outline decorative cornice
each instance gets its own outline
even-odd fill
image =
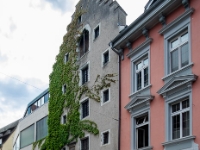
[[[189,74],[191,75],[178,76],[174,77],[161,88],[157,93],[161,95],[165,98],[166,98],[166,93],[170,91],[174,90],[182,86],[188,86],[186,87],[191,88],[191,86],[192,82],[197,81],[195,80],[199,77],[193,74]],[[174,84],[175,83],[177,84]]]
[[[182,0],[182,3],[186,10],[187,9],[189,8],[189,1],[187,0]]]
[[[180,21],[184,20],[190,15],[194,12],[194,8],[191,8],[186,11],[180,16],[175,20],[161,29],[159,32],[161,34],[163,34],[171,28],[177,25]]]
[[[164,27],[166,24],[166,18],[163,14],[162,12],[159,17],[159,21]]]
[[[137,47],[128,53],[126,56],[129,58],[137,52],[141,50],[148,45],[150,45],[150,43],[154,40],[151,38],[146,39],[142,44],[141,44]]]
[[[126,109],[130,112],[132,111],[130,110],[138,106],[139,105],[144,104],[148,106],[150,105],[150,101],[154,99],[154,96],[150,95],[143,95],[141,96],[137,96],[130,101],[125,107],[125,109]]]

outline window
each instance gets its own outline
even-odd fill
[[[20,150],[20,139],[19,135],[18,135],[14,145],[13,150]],[[0,140],[0,145],[1,143],[1,138]]]
[[[102,133],[102,145],[110,144],[109,143],[109,131],[105,131],[107,132]]]
[[[99,35],[100,31],[99,33],[99,26],[97,26],[94,30],[94,39],[96,39]]]
[[[81,142],[81,150],[89,150],[89,137],[82,139]]]
[[[149,84],[148,78],[149,78],[148,68],[148,64],[149,64],[148,58],[145,58],[141,60],[142,61],[137,62],[135,66],[136,80],[136,89],[139,90],[145,87]]]
[[[149,145],[149,125],[148,114],[145,115],[140,117],[139,117],[135,119],[136,127],[136,141],[137,149],[145,147],[148,147]]]
[[[173,39],[174,40],[170,41],[170,60],[171,68],[171,72],[173,72],[180,69],[181,68],[189,64],[189,56],[188,39],[188,32],[184,32],[186,33],[181,34]]]
[[[103,100],[103,104],[104,103],[109,101],[109,89],[103,91],[103,97],[102,95]]]
[[[78,23],[79,25],[82,21],[82,16],[81,14],[78,18]]]
[[[172,129],[172,139],[176,139],[191,135],[190,134],[190,108],[189,99],[186,99],[182,101],[175,104],[171,105],[171,109]]]
[[[109,50],[107,50],[107,51],[103,53],[103,65],[107,64],[109,61]]]
[[[62,92],[63,94],[66,93],[67,87],[68,86],[64,85],[62,87]]]
[[[44,118],[40,120],[37,122],[36,123],[36,139],[37,141],[47,136],[48,132],[48,124],[47,123],[48,117],[44,117]]]
[[[84,83],[88,82],[88,64],[87,66],[82,69],[81,69],[82,83],[82,84],[86,84]]]
[[[62,118],[63,125],[64,124],[66,124],[66,116],[65,114]]]
[[[84,30],[80,38],[79,48],[80,52],[80,57],[82,57],[89,49],[89,31],[85,29]]]
[[[82,110],[81,109],[82,118],[86,118],[85,117],[89,116],[89,100],[88,99],[86,100],[81,103],[81,106]]]
[[[26,147],[27,146],[33,143],[34,141],[34,125],[31,125],[31,126],[27,128],[22,131],[21,130],[20,137],[20,148]]]
[[[64,57],[64,63],[67,63],[69,59],[69,54],[67,52]]]

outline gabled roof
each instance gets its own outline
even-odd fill
[[[166,83],[157,93],[159,94],[163,94],[167,92],[175,89],[181,86],[186,85],[189,83],[191,83],[197,79],[197,76],[193,74],[188,74],[190,75],[176,76]]]
[[[153,101],[154,96],[150,95],[144,95],[140,96],[137,96],[128,103],[125,107],[125,109],[129,110],[136,107],[141,104],[147,102],[151,101],[152,99]]]

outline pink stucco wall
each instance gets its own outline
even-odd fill
[[[150,36],[153,40],[150,46],[150,83],[152,86],[150,89],[151,95],[155,96],[154,100],[150,103],[150,137],[151,141],[150,145],[153,146],[153,150],[160,150],[164,149],[161,143],[165,142],[165,102],[162,96],[156,93],[164,84],[162,79],[164,76],[164,37],[158,33],[162,26],[161,24],[157,24],[154,28],[150,30]],[[121,142],[121,150],[131,150],[131,117],[129,112],[124,108],[130,101],[129,96],[131,93],[130,87],[131,79],[131,73],[130,71],[131,67],[130,60],[126,56],[128,52],[127,48],[124,55],[125,57],[121,63]],[[195,75],[200,76],[200,0],[190,0],[190,6],[194,8],[195,11],[191,18],[191,41],[192,52],[191,50],[192,57],[192,61],[194,64],[192,71]],[[192,117],[193,129],[192,133],[196,137],[195,142],[200,145],[200,95],[199,97],[200,89],[200,81],[198,78],[192,86],[192,99],[193,107],[192,105],[193,112],[192,110],[193,119]],[[185,10],[183,6],[181,6],[169,16],[167,16],[167,25],[174,20],[184,12]],[[134,48],[143,42],[144,42],[145,38],[143,36],[133,43],[132,47]]]

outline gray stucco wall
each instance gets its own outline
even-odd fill
[[[96,79],[97,75],[99,75],[102,77],[107,74],[114,73],[119,74],[118,69],[118,55],[109,48],[108,43],[119,33],[118,24],[122,25],[126,25],[126,14],[116,1],[108,0],[103,0],[100,4],[98,0],[83,0],[81,5],[83,10],[88,10],[82,17],[83,28],[81,30],[85,28],[89,30],[89,51],[77,61],[80,63],[80,70],[87,63],[89,63],[89,81],[85,84],[90,87],[93,85]],[[118,150],[118,129],[119,107],[119,87],[118,82],[112,84],[110,88],[110,101],[102,105],[101,102],[96,102],[95,100],[89,99],[89,116],[83,119],[88,119],[93,121],[97,123],[100,132],[98,136],[93,135],[86,132],[86,136],[89,136],[89,150]],[[101,133],[107,130],[110,131],[109,144],[107,144],[102,146],[101,142],[102,138]],[[104,67],[102,64],[102,54],[108,49],[109,51],[109,61]],[[100,35],[94,41],[94,30],[99,24],[100,30]],[[80,150],[81,145],[80,140],[76,143],[75,150]],[[114,78],[118,80],[118,76]],[[84,95],[81,99],[85,99]],[[67,145],[66,148],[68,150]]]

